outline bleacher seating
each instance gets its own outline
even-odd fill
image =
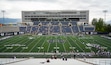
[[[69,22],[73,25],[77,25],[77,22],[75,21]]]
[[[48,26],[41,26],[39,29],[38,33],[40,33],[47,34],[48,32]]]
[[[73,32],[75,33],[79,32],[79,31],[77,26],[72,26]]]
[[[94,28],[92,27],[85,27],[84,30],[87,31],[94,31]]]
[[[62,32],[67,33],[71,33],[71,29],[70,26],[62,26]]]
[[[79,26],[80,32],[84,32],[83,26],[81,26],[83,25]]]
[[[62,25],[68,25],[69,22],[66,22],[62,21],[62,23],[61,21]]]
[[[33,21],[33,25],[37,25],[41,22],[38,21]]]
[[[20,27],[20,31],[22,32],[31,33],[37,33],[48,34],[53,33],[51,34],[55,33],[59,33],[57,34],[62,33],[64,34],[65,33],[72,33],[72,34],[80,32],[89,31],[93,31],[94,29],[94,27],[90,28],[92,27],[86,28],[85,29],[83,25],[78,26],[77,23],[77,21],[73,21],[69,20],[65,21],[67,20],[46,20],[44,21],[34,21],[34,25],[33,23],[34,26],[32,26]]]
[[[26,32],[26,27],[19,27],[20,32]]]
[[[60,27],[58,26],[51,26],[50,28],[50,32],[53,33],[60,33]]]
[[[42,25],[46,25],[50,23],[47,21],[48,22],[43,21],[42,24]]]
[[[31,26],[27,26],[26,31],[28,33],[30,33],[31,29]]]
[[[50,23],[53,25],[58,25],[60,23],[58,21],[54,21]]]
[[[36,33],[38,29],[38,27],[37,26],[33,26],[31,32],[32,33]]]

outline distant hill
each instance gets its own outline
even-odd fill
[[[0,23],[6,24],[13,23],[14,24],[18,22],[21,22],[21,20],[19,19],[7,18],[4,19],[4,23],[3,20],[3,18],[0,18]]]

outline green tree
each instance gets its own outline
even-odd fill
[[[111,32],[111,24],[107,24],[106,26],[106,30],[107,32]]]
[[[94,18],[92,21],[92,25],[96,26],[95,27],[95,31],[100,32],[111,32],[111,25],[110,24],[106,24],[102,18],[96,19],[98,18]]]
[[[94,18],[92,21],[92,25],[96,26],[95,27],[95,31],[97,31],[97,25],[98,21],[97,18]]]
[[[105,30],[105,26],[104,28],[105,24],[102,18],[99,18],[97,25],[97,31],[102,32],[106,31]]]
[[[97,18],[94,18],[92,21],[92,25],[96,26],[94,25],[96,25],[98,21],[97,22]]]

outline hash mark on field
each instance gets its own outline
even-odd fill
[[[69,38],[74,42],[75,42],[76,45],[85,53],[85,51],[76,43],[77,42],[72,39],[74,37]],[[74,38],[77,40],[79,39]],[[79,42],[81,43],[80,40]]]

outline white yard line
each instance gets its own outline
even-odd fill
[[[30,44],[31,46],[31,43],[37,40],[33,40],[33,41],[28,44],[27,46],[28,48]],[[19,52],[21,52],[26,49],[23,49]],[[28,42],[28,41],[27,40],[27,42]]]
[[[1,46],[5,44],[7,45],[7,43],[12,42],[9,40],[13,40],[12,39],[11,37],[10,39],[8,39],[5,41],[3,40],[1,44]],[[17,40],[16,39],[15,37],[13,41]],[[6,41],[10,41],[8,42],[6,42]],[[3,44],[2,45],[2,43],[3,43]]]
[[[109,45],[103,44],[103,41],[104,43],[107,43],[106,41],[104,41],[104,39],[103,40],[101,39],[101,41],[100,41],[100,39],[99,39],[99,42],[98,41],[96,41],[98,43],[105,46],[110,48],[110,46]],[[101,43],[100,43],[101,42]]]
[[[85,44],[83,44],[85,47],[89,47]],[[88,41],[84,40],[82,40],[83,41],[87,41],[85,42],[90,43]],[[94,52],[91,48],[89,50]],[[80,39],[79,41],[82,43],[81,41]],[[89,41],[90,41],[90,40],[89,39]]]
[[[19,44],[20,43],[21,44],[22,42],[27,41],[27,42],[23,43],[24,44],[27,43],[29,40],[27,41],[27,39],[24,40],[21,40],[21,41],[15,44]],[[21,46],[19,46],[11,51],[12,52],[21,47]]]
[[[11,38],[8,38],[10,39],[6,39],[4,42],[4,40],[1,40],[0,42],[0,46],[1,46],[8,43],[9,42],[5,42],[8,41],[10,42]]]
[[[34,39],[33,41],[29,43],[26,47],[28,47],[31,43],[35,41]],[[26,49],[23,49],[19,52],[21,52]],[[29,39],[29,41],[30,41],[30,40]],[[27,42],[28,42],[28,41],[27,40]]]
[[[34,47],[38,44],[43,37],[40,39],[39,40],[29,51],[30,53]]]
[[[48,52],[50,47],[50,43],[49,43],[47,51]],[[52,40],[52,35],[51,38]]]
[[[56,51],[57,49],[57,41],[56,43]],[[56,38],[56,42],[57,40],[57,36],[55,36]]]
[[[64,44],[62,44],[65,52],[66,52],[66,48],[65,48]],[[60,38],[62,39],[61,36]]]
[[[69,42],[67,43],[71,46],[69,47],[73,47],[69,41],[68,41],[66,37],[63,37]],[[74,48],[73,51],[75,52]]]
[[[72,39],[74,37],[70,38],[73,42],[75,42],[76,45],[85,53],[85,52],[77,43],[77,42]],[[74,38],[77,40],[79,39]],[[79,42],[81,43],[80,40]]]
[[[14,38],[14,39],[10,41],[7,43],[6,42],[6,46],[8,43],[8,45],[13,44],[12,42],[14,42],[15,45],[15,42],[13,41],[17,40],[19,41],[18,38]],[[8,50],[9,49],[5,49],[5,50],[2,51],[4,52]],[[4,48],[4,47],[3,46],[3,48]]]
[[[45,42],[47,39],[47,37],[45,37],[45,39],[41,46],[39,47],[42,47],[45,43]],[[39,49],[38,51],[39,53],[41,49]],[[44,48],[43,47],[43,49],[44,49]]]

